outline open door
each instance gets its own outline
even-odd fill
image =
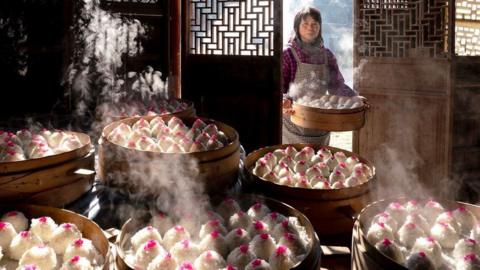
[[[386,187],[382,196],[419,195],[428,195],[421,186],[436,193],[448,193],[451,182],[443,181],[449,174],[449,169],[451,148],[452,120],[451,46],[450,17],[452,6],[449,0],[418,1],[398,0],[361,0],[355,1],[355,31],[354,64],[356,71],[354,76],[355,88],[371,102],[372,108],[368,114],[365,127],[355,134],[354,150],[376,164],[378,180]]]
[[[480,114],[480,77],[477,75],[480,74],[480,1],[466,0],[455,0],[455,19],[454,23],[455,35],[453,65],[453,82],[454,100],[452,151],[452,175],[454,179],[463,184],[461,195],[473,202],[478,202],[480,198]]]

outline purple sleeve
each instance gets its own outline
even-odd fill
[[[358,93],[346,85],[343,77],[339,69],[336,58],[332,52],[328,49],[326,49],[328,59],[328,63],[330,76],[329,89],[329,93],[331,94],[343,96],[354,96],[358,95]]]
[[[289,47],[286,47],[283,51],[282,74],[283,78],[282,87],[283,93],[287,93],[290,85],[294,80],[297,66],[296,62],[292,53]]]

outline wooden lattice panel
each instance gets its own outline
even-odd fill
[[[447,16],[448,0],[360,0],[357,2],[357,16],[356,20],[357,40],[357,52],[360,57],[406,57],[418,55],[436,57],[441,55],[444,51],[447,34]]]
[[[455,50],[457,55],[464,55],[473,56],[480,55],[480,24],[479,22],[478,27],[456,26],[455,32],[456,36],[455,41]]]
[[[455,38],[455,52],[457,55],[468,56],[476,56],[480,55],[480,0],[456,0],[456,5]]]
[[[479,20],[480,22],[480,0],[456,0],[456,19],[465,20]]]
[[[408,7],[408,0],[371,0],[369,1],[364,1],[361,5],[363,9],[407,9]]]
[[[270,56],[274,55],[274,0],[211,0],[207,1],[203,0],[190,0],[190,53],[195,54],[239,55]]]

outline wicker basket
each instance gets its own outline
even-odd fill
[[[0,205],[0,214],[13,210],[22,212],[28,219],[37,218],[44,216],[51,217],[57,224],[66,223],[71,223],[76,225],[81,232],[83,237],[92,241],[92,243],[105,260],[105,262],[102,269],[106,270],[110,269],[109,265],[111,254],[110,249],[110,245],[101,228],[94,222],[83,216],[67,210],[45,206],[21,204],[17,205],[14,204],[10,205]]]
[[[250,205],[256,202],[262,202],[272,210],[287,216],[292,216],[297,217],[301,225],[305,227],[307,235],[311,240],[311,244],[308,246],[307,255],[304,260],[297,264],[292,270],[318,270],[321,262],[321,255],[320,242],[309,220],[299,211],[286,204],[279,201],[261,196],[244,194],[246,195],[241,195],[235,198],[239,203],[242,206]],[[116,245],[117,249],[116,265],[119,270],[135,269],[133,265],[129,264],[127,260],[125,260],[125,251],[130,243],[131,236],[139,229],[145,226],[147,224],[143,224],[136,219],[129,219],[122,227],[121,233],[117,237]]]
[[[299,210],[307,216],[313,225],[320,238],[336,236],[340,237],[346,235],[351,233],[354,221],[345,214],[346,211],[360,212],[370,199],[370,190],[375,181],[375,175],[367,182],[360,185],[348,188],[338,189],[311,189],[292,187],[280,185],[263,179],[253,174],[256,161],[269,152],[272,152],[277,149],[283,149],[291,145],[299,150],[307,146],[311,147],[316,151],[321,148],[326,148],[333,152],[343,151],[348,156],[354,155],[353,153],[333,147],[329,147],[313,144],[290,144],[288,145],[279,145],[262,148],[251,153],[247,156],[245,164],[245,169],[253,189],[261,192],[268,196],[282,201],[290,205]],[[363,158],[355,155],[364,163],[375,171],[371,163]]]
[[[323,109],[305,106],[293,103],[292,107],[295,112],[290,118],[293,123],[304,128],[315,129],[329,131],[347,131],[358,130],[364,126],[365,122],[366,106],[352,109]]]
[[[238,133],[231,127],[223,123],[214,120],[202,118],[205,123],[214,123],[229,139],[230,143],[219,149],[200,152],[186,153],[170,153],[152,152],[136,150],[123,147],[111,142],[107,139],[107,135],[116,127],[121,123],[131,125],[140,119],[140,117],[133,117],[124,119],[111,123],[104,128],[101,139],[99,141],[99,176],[107,185],[125,188],[135,193],[137,183],[132,183],[129,179],[132,172],[138,172],[145,162],[159,161],[176,157],[184,157],[194,159],[198,161],[199,169],[199,178],[194,180],[203,182],[206,191],[210,193],[227,189],[234,185],[237,180],[240,158],[240,149]],[[197,118],[187,117],[181,118],[187,125],[191,125]],[[173,116],[169,115],[167,116],[161,116],[166,122]],[[149,121],[157,116],[147,116],[143,118]],[[122,179],[118,179],[118,175],[122,175]]]
[[[408,201],[404,197],[396,200],[383,200],[372,203],[364,208],[359,215],[355,224],[352,236],[352,253],[351,265],[354,270],[368,269],[377,270],[383,269],[406,270],[408,268],[391,259],[375,248],[374,244],[371,244],[367,239],[367,235],[368,227],[371,223],[372,218],[377,214],[384,211],[390,202],[397,201],[401,203]],[[471,211],[477,218],[480,218],[480,207],[462,202],[448,201],[437,201],[444,206],[450,209],[462,206]]]

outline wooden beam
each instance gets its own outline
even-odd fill
[[[161,17],[166,16],[164,12],[161,8],[160,3],[151,4],[139,3],[117,2],[101,1],[100,6],[103,9],[109,11],[113,13],[119,13],[123,15],[129,15],[139,17]]]
[[[456,26],[462,27],[475,28],[480,28],[480,20],[472,20],[456,19],[455,22]]]

